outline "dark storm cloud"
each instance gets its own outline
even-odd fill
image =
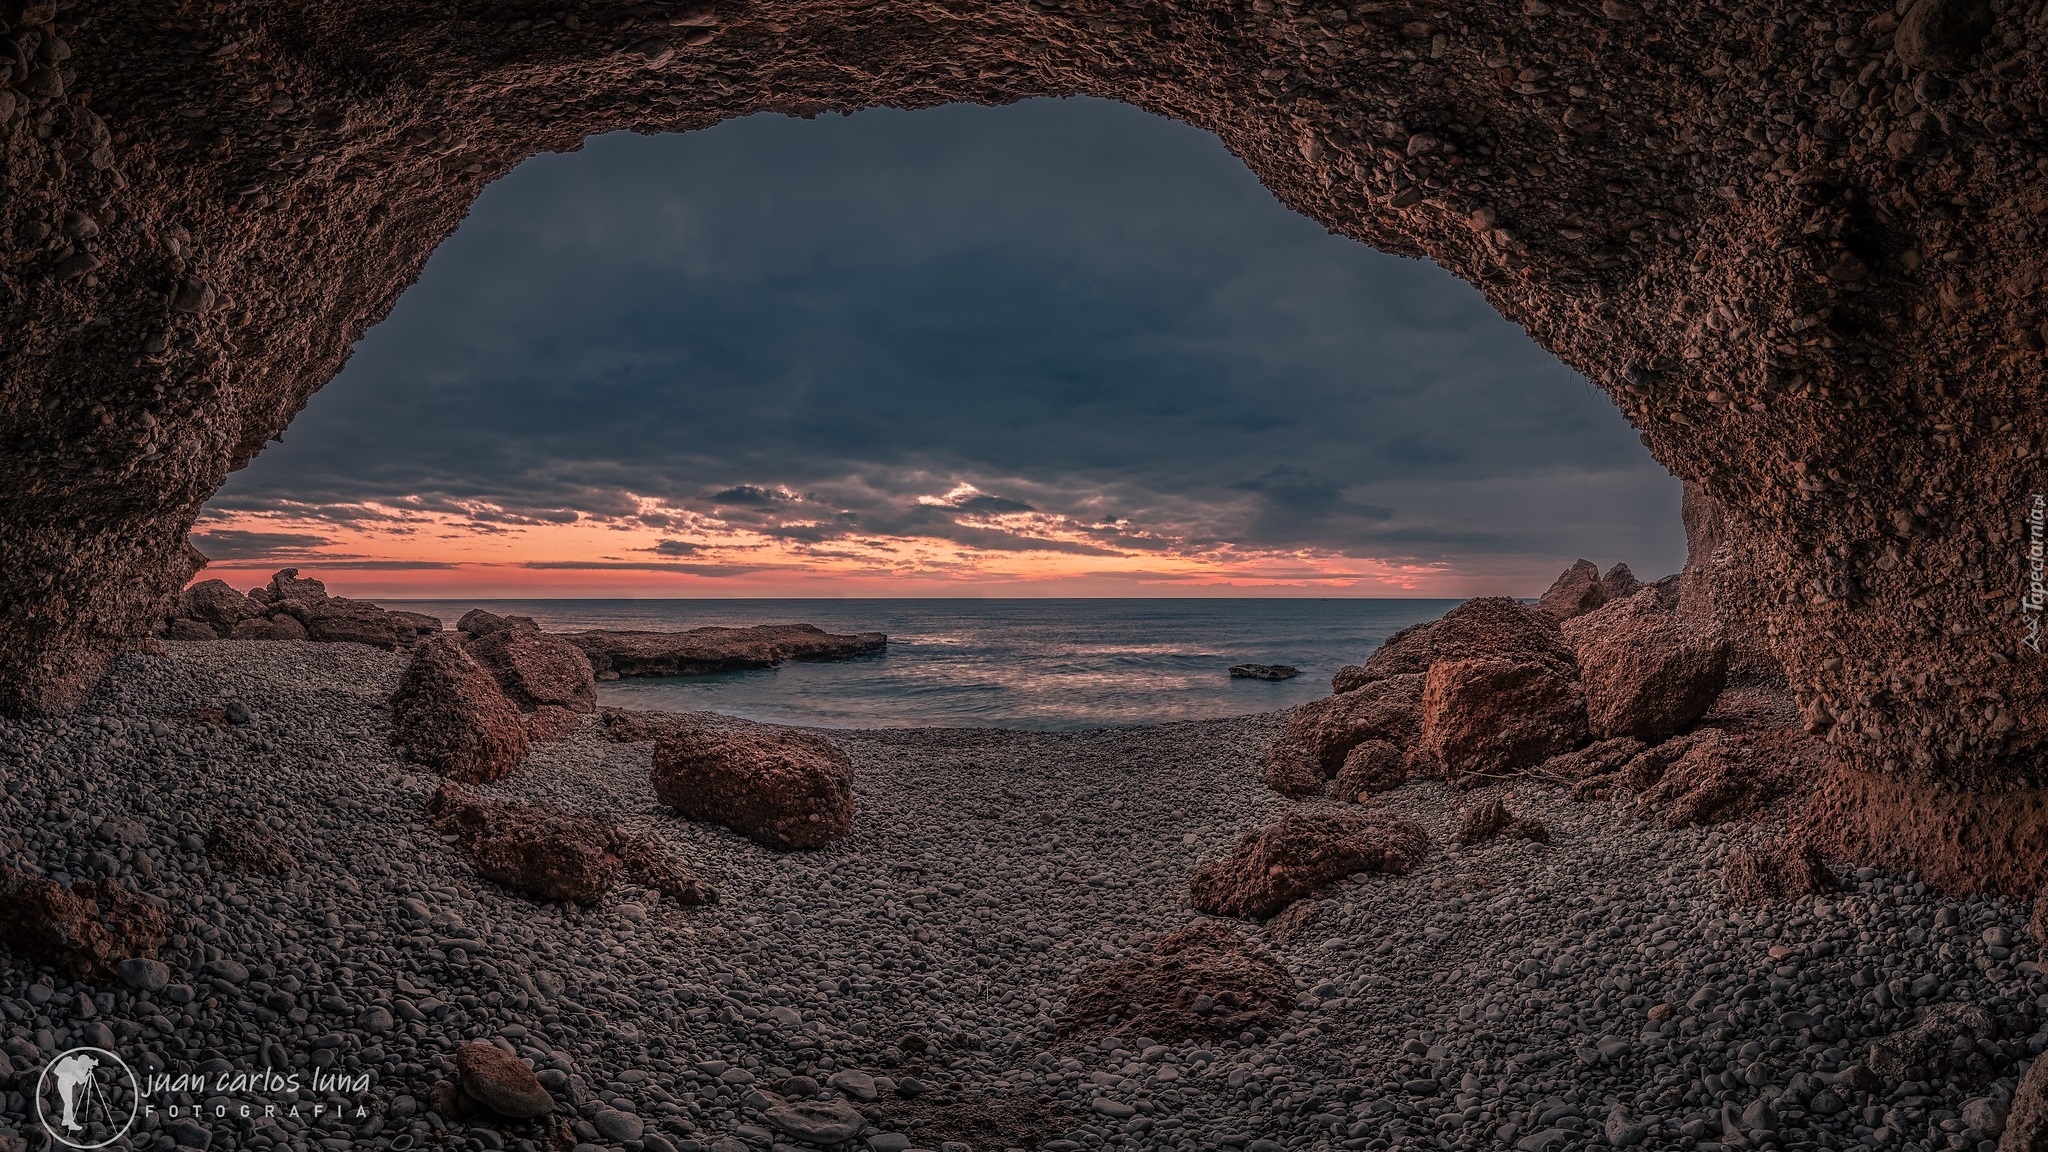
[[[312,534],[219,529],[208,531],[195,531],[190,536],[191,543],[212,560],[231,560],[269,557],[292,552],[307,552],[330,543],[329,538]]]
[[[1661,572],[1680,559],[1675,483],[1652,463],[1607,401],[1440,269],[1371,252],[1284,210],[1211,136],[1119,105],[1076,99],[799,121],[762,116],[682,137],[599,137],[577,155],[538,157],[489,190],[399,305],[274,449],[232,479],[216,508],[262,512],[288,500],[355,517],[366,500],[471,516],[482,526],[606,519],[689,536],[693,515],[803,543],[926,535],[978,549],[1112,552],[1220,542],[1432,561],[1510,554],[1619,557]],[[1034,517],[1065,518],[1067,542],[1046,546]]]

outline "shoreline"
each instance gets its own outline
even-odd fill
[[[1638,1139],[1655,1148],[1850,1147],[1882,1128],[1907,1147],[1958,1131],[1966,1102],[2010,1097],[2023,1061],[2047,1044],[2036,1001],[2048,994],[2017,900],[1943,898],[1866,869],[1840,893],[1738,908],[1721,893],[1721,859],[1770,831],[1746,824],[1667,831],[1540,781],[1454,793],[1429,780],[1383,794],[1383,807],[1426,828],[1428,853],[1409,875],[1353,878],[1271,922],[1223,921],[1291,971],[1297,1009],[1267,1033],[1140,1045],[1154,1037],[1062,1034],[1062,1016],[1077,977],[1204,917],[1187,906],[1187,877],[1248,827],[1308,805],[1269,792],[1257,766],[1278,714],[1065,732],[988,729],[817,729],[853,755],[858,816],[848,838],[815,852],[779,854],[661,809],[647,784],[648,745],[609,744],[593,716],[489,790],[602,815],[669,846],[720,890],[717,903],[688,908],[629,884],[596,908],[536,904],[479,879],[425,820],[424,800],[441,781],[390,752],[387,695],[406,658],[355,644],[219,640],[126,657],[85,710],[69,720],[0,721],[9,859],[67,881],[109,876],[162,899],[177,926],[163,962],[192,999],[49,979],[11,955],[0,969],[6,1035],[43,1049],[99,1034],[164,1059],[260,1064],[266,1045],[374,1073],[367,1117],[330,1133],[368,1148],[484,1130],[522,1152],[547,1144],[520,1125],[441,1115],[433,1099],[459,1041],[499,1038],[546,1073],[577,1143],[636,1152],[740,1152],[768,1148],[765,1108],[794,1079],[861,1110],[871,1131],[845,1148],[1216,1148],[1516,1147],[1538,1150]],[[1849,1069],[1943,1003],[1983,1006],[2002,1022],[1988,1075],[1852,1088]],[[192,845],[222,812],[270,825],[299,861],[279,877],[225,872]],[[1549,828],[1550,841],[1454,845],[1459,806],[1496,795]],[[311,1149],[327,1129],[228,1119],[213,1146]],[[843,1071],[896,1082],[868,1102],[826,1083]],[[233,699],[255,714],[246,726],[190,719]],[[80,1015],[77,990],[108,998]]]

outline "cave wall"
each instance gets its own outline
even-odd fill
[[[145,631],[192,569],[182,540],[204,500],[285,426],[392,304],[484,186],[527,156],[610,130],[687,131],[763,110],[798,114],[1080,93],[1121,100],[1214,131],[1285,204],[1364,244],[1439,262],[1607,392],[1661,463],[1716,503],[1746,558],[1724,599],[1762,625],[1807,714],[1846,766],[1923,787],[2002,789],[2048,783],[2048,666],[2021,646],[2019,561],[2026,496],[2044,486],[2042,241],[2048,229],[2043,0],[1735,4],[1694,0],[1372,0],[1348,4],[1149,0],[574,0],[306,5],[275,0],[5,0],[0,5],[0,440],[0,709],[45,712],[74,706],[120,647]]]

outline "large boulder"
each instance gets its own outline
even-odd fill
[[[1338,799],[1351,803],[1363,803],[1371,794],[1396,789],[1407,782],[1406,759],[1401,750],[1389,742],[1374,739],[1363,742],[1348,753],[1333,786]]]
[[[1190,899],[1197,910],[1216,915],[1265,919],[1283,910],[1291,903],[1349,875],[1361,872],[1404,874],[1421,858],[1427,842],[1423,831],[1413,823],[1346,810],[1319,809],[1291,812],[1242,836],[1228,855],[1200,868],[1190,880]]]
[[[1069,1034],[1119,1030],[1169,1043],[1200,1036],[1232,1037],[1252,1027],[1275,1027],[1293,1011],[1296,999],[1293,977],[1275,957],[1223,924],[1205,923],[1179,929],[1081,977],[1070,997],[1062,1031]]]
[[[849,832],[855,814],[852,761],[843,748],[816,735],[727,722],[715,727],[699,723],[659,738],[653,752],[652,783],[658,799],[689,818],[719,823],[773,849],[816,848]]]
[[[222,580],[210,579],[188,586],[180,596],[179,615],[205,623],[219,636],[230,636],[241,621],[262,616],[263,612],[261,607]]]
[[[428,802],[429,820],[438,831],[455,837],[457,849],[479,875],[537,900],[595,904],[603,898],[623,874],[684,903],[701,904],[716,898],[712,889],[693,870],[644,841],[597,817],[567,812],[542,804],[498,800],[461,785],[444,783]]]
[[[1600,579],[1603,602],[1608,603],[1628,598],[1647,586],[1635,576],[1627,564],[1617,562]]]
[[[0,864],[0,946],[27,960],[54,965],[72,979],[110,985],[117,978],[117,967],[123,959],[154,957],[168,935],[168,920],[154,904],[114,881],[81,882],[68,886]]]
[[[504,694],[494,677],[451,637],[433,637],[419,642],[391,702],[394,714],[394,745],[405,758],[431,767],[455,780],[476,783],[504,778],[526,758],[529,748],[525,720]]]
[[[444,630],[443,621],[438,617],[429,614],[405,610],[386,610],[393,620],[411,626],[415,634],[419,636],[437,635]]]
[[[221,638],[214,628],[203,622],[183,616],[169,620],[164,629],[163,638],[171,641],[200,642],[217,640]]]
[[[240,640],[304,640],[308,638],[308,630],[296,617],[283,613],[272,616],[260,617],[245,620],[236,625],[230,638]]]
[[[1566,675],[1574,674],[1572,651],[1563,640],[1556,616],[1507,597],[1483,597],[1467,600],[1436,620],[1413,625],[1394,634],[1361,666],[1346,666],[1333,680],[1333,690],[1343,695],[1383,679],[1424,673],[1437,661],[1485,656],[1543,663]]]
[[[1359,689],[1301,705],[1288,714],[1279,742],[1300,747],[1315,763],[1322,779],[1328,779],[1338,772],[1351,750],[1367,740],[1381,740],[1405,749],[1414,744],[1420,732],[1420,707],[1425,677],[1414,673],[1378,679]],[[1269,754],[1268,768],[1275,762]]]
[[[1605,592],[1598,567],[1588,560],[1579,559],[1559,576],[1540,598],[1538,608],[1560,621],[1570,619],[1595,609],[1605,602]]]
[[[490,630],[468,643],[467,648],[473,657],[494,675],[507,697],[525,712],[544,706],[554,706],[580,713],[593,713],[597,710],[595,678],[590,662],[579,647],[558,636],[515,626]]]
[[[274,573],[268,585],[251,591],[247,597],[267,614],[286,612],[303,622],[314,608],[329,598],[323,583],[317,579],[299,577],[297,568],[286,568]]]
[[[1422,695],[1420,749],[1453,781],[1476,777],[1500,778],[1514,775],[1588,742],[1585,702],[1576,681],[1544,663],[1481,657],[1438,661],[1429,670]]]
[[[329,597],[309,607],[302,616],[308,639],[318,642],[352,642],[389,650],[411,642],[417,633],[412,623],[393,616],[372,603],[337,597]]]
[[[1635,594],[1565,623],[1562,634],[1575,649],[1591,732],[1598,739],[1630,736],[1648,743],[1660,742],[1689,728],[1711,708],[1726,684],[1730,645],[1718,635],[1699,635],[1662,607],[1658,591],[1646,587]]]

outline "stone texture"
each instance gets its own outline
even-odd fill
[[[1701,636],[1662,608],[1656,591],[1646,588],[1625,599],[1611,601],[1596,610],[1566,622],[1562,633],[1576,655],[1590,732],[1597,739],[1629,737],[1654,744],[1680,733],[1698,721],[1711,708],[1726,684],[1729,644],[1717,634]]]
[[[2048,1152],[2048,1061],[2036,1058],[2018,1083],[1998,1146],[1999,1152]]]
[[[170,620],[165,627],[163,639],[184,642],[202,642],[218,640],[222,637],[213,627],[199,620],[180,617]]]
[[[467,611],[457,622],[455,629],[471,637],[482,637],[502,630],[513,629],[532,631],[540,631],[539,625],[530,617],[514,615],[501,616],[479,608]]]
[[[1294,740],[1283,738],[1270,743],[1262,755],[1261,766],[1262,779],[1267,786],[1278,794],[1295,800],[1321,794],[1325,777],[1322,766],[1313,751]]]
[[[722,824],[766,846],[786,850],[818,847],[849,832],[855,815],[852,763],[844,749],[817,735],[728,722],[718,727],[703,725],[682,729],[658,739],[653,755],[652,780],[657,799],[688,818]]]
[[[571,634],[565,638],[583,650],[599,677],[682,676],[750,668],[766,668],[788,661],[836,659],[879,652],[886,648],[886,636],[880,633],[830,634],[809,624],[756,626],[747,628],[709,627],[677,632],[631,631],[593,631]]]
[[[1472,659],[1440,660],[1431,667],[1422,693],[1420,748],[1453,782],[1513,776],[1587,743],[1585,703],[1577,682],[1540,663],[1484,657]]]
[[[1834,876],[1812,844],[1802,839],[1783,837],[1758,847],[1737,847],[1729,851],[1724,867],[1724,881],[1728,899],[1739,904],[1753,905],[1772,900],[1833,891],[1838,886]]]
[[[1579,559],[1556,579],[1539,599],[1539,608],[1560,621],[1568,620],[1595,610],[1606,602],[1607,596],[1598,567],[1589,560]]]
[[[395,617],[373,604],[339,597],[330,597],[309,608],[304,614],[303,619],[308,639],[318,642],[353,642],[389,650],[411,642],[417,634],[413,623]]]
[[[1231,1038],[1252,1027],[1274,1027],[1291,1013],[1296,997],[1292,977],[1282,963],[1239,933],[1221,924],[1203,923],[1168,933],[1113,962],[1082,974],[1068,998],[1068,1012],[1060,1027],[1068,1035],[1116,1031],[1169,1043],[1204,1036]]]
[[[486,1041],[474,1041],[461,1045],[456,1052],[457,1076],[461,1089],[471,1098],[498,1115],[511,1119],[529,1119],[545,1115],[553,1109],[555,1102],[530,1067],[509,1053]]]
[[[1292,812],[1241,836],[1228,855],[1201,867],[1190,880],[1190,900],[1197,910],[1216,915],[1257,918],[1272,917],[1293,902],[1358,871],[1404,874],[1420,859],[1427,841],[1421,828],[1404,821],[1374,817],[1351,810],[1318,809]]]
[[[109,984],[117,980],[119,962],[134,957],[153,958],[168,934],[168,919],[156,906],[115,881],[80,882],[68,886],[0,864],[0,946],[27,960],[54,965],[73,979]]]
[[[544,743],[562,740],[574,734],[580,725],[581,718],[579,713],[568,708],[549,704],[541,704],[527,715],[527,728],[530,743]]]
[[[1871,1045],[1867,1065],[1885,1085],[1892,1086],[1911,1080],[1952,1084],[1966,1090],[1982,1086],[1993,1077],[1996,1069],[1980,1045],[1997,1043],[2002,1034],[1997,1018],[1981,1006],[1950,1001],[1925,1007],[1912,1025]]]
[[[275,616],[247,619],[236,625],[231,638],[239,640],[308,640],[308,630],[298,619],[290,615],[281,613]]]
[[[1362,802],[1372,794],[1398,788],[1408,780],[1405,759],[1400,749],[1386,740],[1366,740],[1350,750],[1335,779],[1333,790],[1338,799],[1353,803]]]
[[[211,579],[194,583],[183,591],[179,603],[179,615],[207,624],[219,636],[229,636],[240,622],[263,615],[261,607],[222,580]]]
[[[562,811],[542,804],[500,800],[451,782],[440,787],[427,803],[428,819],[437,830],[455,837],[458,850],[478,875],[535,899],[592,905],[601,901],[623,874],[684,904],[703,904],[715,899],[715,890],[687,865],[668,853],[596,816]]]
[[[1420,734],[1420,705],[1425,677],[1409,674],[1378,679],[1364,687],[1303,705],[1290,712],[1278,742],[1301,748],[1314,759],[1322,780],[1337,774],[1351,750],[1367,740],[1381,740],[1403,749],[1413,746]]]
[[[247,814],[230,814],[217,819],[208,831],[206,845],[208,859],[217,867],[236,872],[278,875],[297,870],[297,862],[283,838],[257,817]]]
[[[1731,604],[1756,621],[1844,767],[1992,796],[2048,783],[2048,683],[1997,606],[2015,604],[2019,510],[2038,485],[2048,414],[2034,399],[2042,365],[2036,124],[2047,66],[2026,5],[1917,0],[1902,15],[1806,3],[1761,24],[1755,11],[1701,0],[1641,7],[1488,1],[1460,7],[1406,43],[1407,10],[1371,9],[1326,26],[1280,6],[1163,8],[1135,21],[1106,0],[990,7],[947,21],[902,0],[849,9],[821,0],[728,18],[649,48],[649,17],[520,23],[441,6],[380,5],[339,23],[322,9],[267,0],[188,10],[110,0],[51,12],[66,59],[36,62],[7,92],[0,234],[16,239],[0,281],[0,442],[0,707],[12,712],[74,708],[120,648],[164,618],[198,564],[182,541],[202,504],[328,382],[486,185],[523,159],[611,131],[693,131],[733,117],[1088,93],[1132,102],[1212,131],[1285,203],[1337,232],[1389,252],[1428,258],[1466,281],[1614,400],[1659,462],[1726,508]],[[73,210],[99,221],[93,233],[60,227]]]
[[[563,637],[516,627],[497,628],[467,643],[467,651],[496,678],[508,699],[528,713],[545,704],[580,713],[596,712],[596,684],[591,664],[581,649]]]
[[[1437,621],[1427,621],[1407,627],[1393,634],[1361,665],[1343,667],[1333,678],[1332,691],[1338,694],[1348,693],[1373,682],[1391,677],[1425,673],[1435,654],[1430,638]]]
[[[516,708],[506,699],[495,678],[472,658],[454,638],[436,637],[420,641],[393,697],[394,743],[401,755],[459,781],[475,783],[499,779],[511,773],[526,758],[529,748],[525,722]]]
[[[1507,806],[1505,798],[1491,795],[1460,811],[1455,839],[1460,845],[1471,846],[1502,837],[1547,843],[1549,839],[1548,829],[1538,820],[1514,814]]]

